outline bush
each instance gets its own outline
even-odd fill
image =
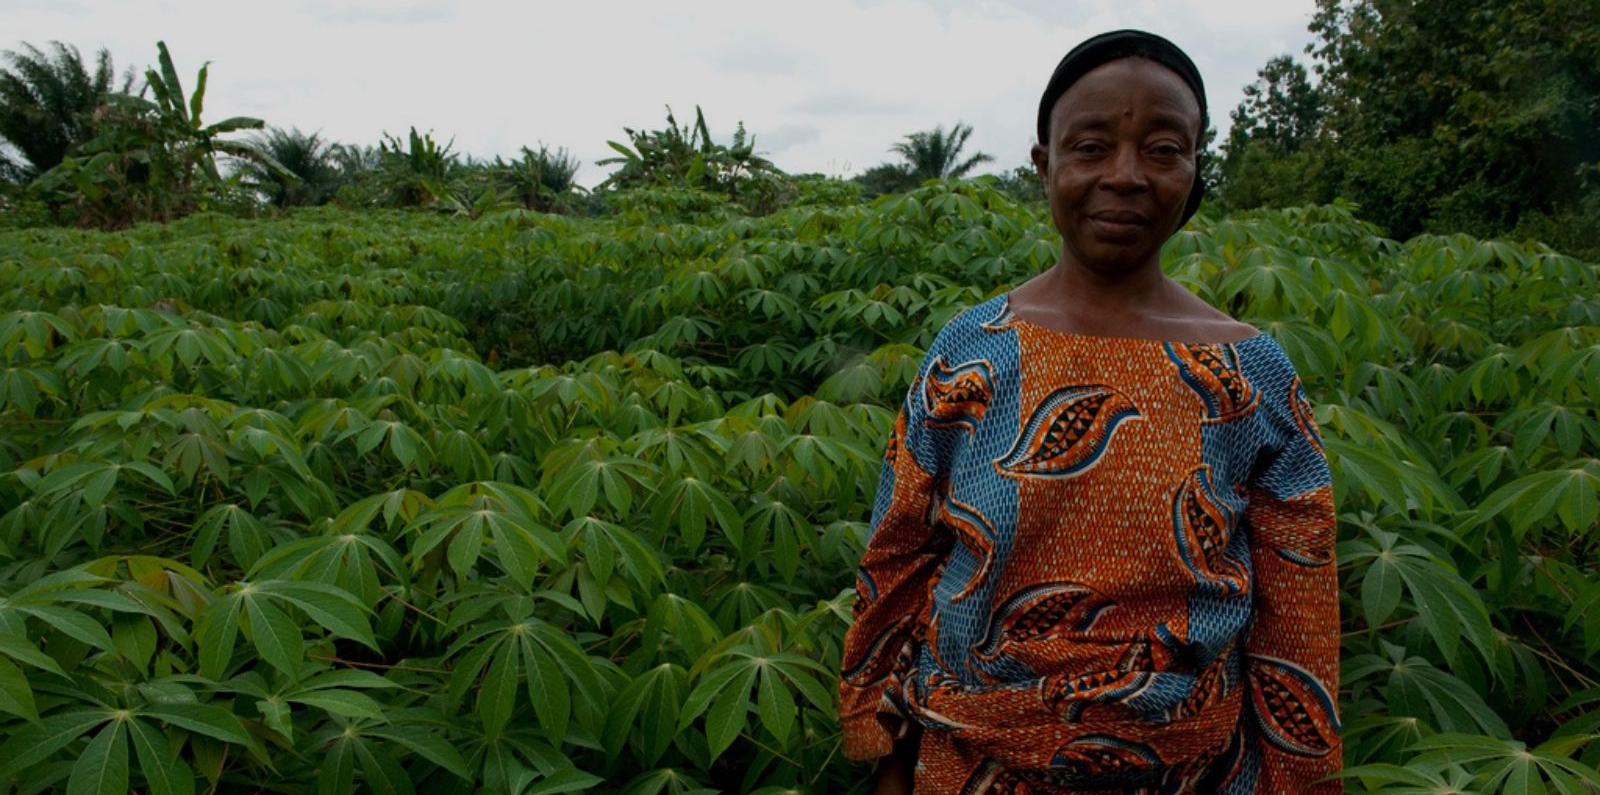
[[[937,183],[872,204],[804,206],[749,218],[723,198],[687,189],[619,194],[620,214],[590,219],[512,211],[466,217],[319,208],[253,224],[213,214],[111,234],[53,230],[0,233],[0,791],[90,791],[481,792],[865,792],[865,771],[840,760],[833,689],[884,438],[933,332],[956,311],[1048,267],[1060,249],[1043,214],[979,183]],[[1388,241],[1339,206],[1197,218],[1167,250],[1173,276],[1278,338],[1311,388],[1335,474],[1345,612],[1343,705],[1351,792],[1423,787],[1509,793],[1549,783],[1573,792],[1596,785],[1600,574],[1596,569],[1600,369],[1600,268],[1542,247],[1454,236]]]

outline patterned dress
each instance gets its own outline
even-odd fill
[[[1298,378],[1283,351],[1265,334],[1232,344],[1196,344],[1074,335],[1016,319],[1002,295],[961,314],[937,336],[903,407],[885,457],[869,545],[858,573],[855,622],[846,638],[840,692],[845,754],[858,760],[882,757],[913,720],[923,728],[915,777],[918,795],[945,793],[1338,793],[1339,782],[1313,783],[1340,767],[1340,727],[1336,712],[1339,621],[1330,481],[1321,441]]]

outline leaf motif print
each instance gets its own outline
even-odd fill
[[[939,669],[925,676],[912,677],[906,683],[905,698],[918,722],[926,726],[969,730],[981,727],[956,720],[942,713],[942,705],[950,703],[960,704],[964,687],[961,681],[943,670]]]
[[[1290,388],[1291,404],[1291,412],[1299,429],[1318,454],[1324,454],[1323,442],[1320,431],[1312,413],[1312,407],[1307,397],[1298,375],[1292,379]]]
[[[1189,695],[1166,711],[1162,721],[1171,722],[1199,714],[1208,706],[1228,693],[1231,689],[1225,659],[1214,662],[1205,668],[1196,676]]]
[[[1169,357],[1177,367],[1181,378],[1201,399],[1206,409],[1204,423],[1213,425],[1245,417],[1256,409],[1260,401],[1260,394],[1244,377],[1240,369],[1235,345],[1229,344],[1165,343],[1164,347]]]
[[[1000,302],[998,310],[993,318],[982,323],[980,327],[986,331],[993,332],[1002,332],[1014,325],[1017,319],[1008,298]]]
[[[914,638],[916,628],[914,615],[905,615],[895,621],[876,638],[858,663],[842,673],[842,679],[855,686],[866,687],[887,678],[893,670],[899,657]]]
[[[935,522],[948,529],[956,540],[979,561],[978,567],[962,590],[951,598],[952,602],[963,600],[987,581],[994,559],[997,532],[992,522],[977,509],[958,500],[946,492],[944,499],[938,503]]]
[[[886,446],[884,454],[884,463],[892,468],[896,465],[901,446],[906,433],[906,422],[905,411],[898,414],[894,428]]]
[[[1246,671],[1253,685],[1251,692],[1256,719],[1262,735],[1269,743],[1290,754],[1307,757],[1325,756],[1337,747],[1341,729],[1330,693],[1308,671],[1288,661],[1251,655]]]
[[[1226,748],[1211,764],[1209,768],[1219,774],[1214,781],[1215,793],[1254,792],[1255,777],[1259,774],[1259,742],[1247,736],[1245,725],[1241,723],[1235,727]]]
[[[1151,643],[1148,639],[1143,638],[1126,643],[1118,662],[1118,670],[1123,671],[1146,670],[1153,670],[1157,667],[1151,648]]]
[[[1074,722],[1081,720],[1085,708],[1092,703],[1120,702],[1137,693],[1150,683],[1152,674],[1148,671],[1097,671],[1084,674],[1051,676],[1041,680],[1041,700],[1065,721]]]
[[[1173,518],[1177,551],[1184,564],[1202,581],[1219,585],[1230,595],[1243,594],[1248,587],[1249,574],[1244,565],[1225,553],[1237,519],[1236,511],[1220,502],[1212,490],[1209,465],[1201,465],[1179,487],[1173,499]]]
[[[993,394],[993,367],[988,361],[977,360],[950,367],[941,356],[933,362],[924,384],[923,396],[927,417],[924,423],[931,427],[960,427],[974,433],[987,410]]]
[[[1045,398],[1027,421],[1010,451],[994,464],[1005,475],[1063,478],[1075,477],[1093,468],[1109,448],[1114,431],[1123,421],[1140,417],[1138,409],[1130,399],[1117,391],[1101,384],[1058,389]]]
[[[1094,734],[1075,739],[1058,748],[1051,762],[1052,769],[1070,780],[1093,780],[1098,788],[1112,785],[1135,786],[1156,780],[1164,770],[1164,765],[1158,754],[1146,745],[1106,734]]]
[[[1277,557],[1291,564],[1307,568],[1318,568],[1330,565],[1334,560],[1336,527],[1329,525],[1309,531],[1290,534],[1279,533],[1273,536],[1268,543]]]
[[[960,790],[960,795],[1029,795],[1034,791],[1019,774],[1004,768],[995,760],[986,760],[968,777]]]
[[[1004,600],[994,614],[984,639],[974,651],[975,655],[986,660],[994,660],[1007,644],[1047,638],[1059,632],[1088,632],[1104,614],[1116,607],[1112,600],[1083,585],[1062,581],[1032,586],[1016,593]]]
[[[986,760],[974,770],[959,791],[960,795],[1032,795],[1035,791],[1021,775],[1005,768],[992,760]]]
[[[858,614],[878,598],[878,589],[875,581],[867,569],[858,566],[857,571],[856,590],[857,598],[853,609]]]

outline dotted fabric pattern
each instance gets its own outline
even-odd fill
[[[1232,344],[1196,344],[1074,335],[1016,319],[1002,295],[963,313],[938,334],[905,401],[885,456],[870,542],[859,571],[854,623],[846,638],[840,692],[845,754],[862,760],[886,755],[913,722],[922,727],[915,778],[918,793],[1336,793],[1339,782],[1315,783],[1340,766],[1340,727],[1337,715],[1338,617],[1333,505],[1322,443],[1298,378],[1280,347],[1265,334]]]

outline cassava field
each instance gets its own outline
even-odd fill
[[[48,230],[0,233],[0,793],[653,793],[862,792],[866,769],[839,757],[833,686],[884,440],[930,336],[952,314],[1048,266],[1060,245],[1041,210],[1017,205],[980,183],[948,183],[862,205],[816,204],[753,219],[704,194],[662,189],[624,194],[622,214],[591,220],[511,211],[470,220],[415,213],[310,211],[267,222],[204,216],[112,234]],[[1441,236],[1392,241],[1334,207],[1198,219],[1166,252],[1170,272],[1214,303],[1264,328],[1288,349],[1312,393],[1336,475],[1344,626],[1343,714],[1351,793],[1600,793],[1600,502],[1600,268],[1534,245]]]

